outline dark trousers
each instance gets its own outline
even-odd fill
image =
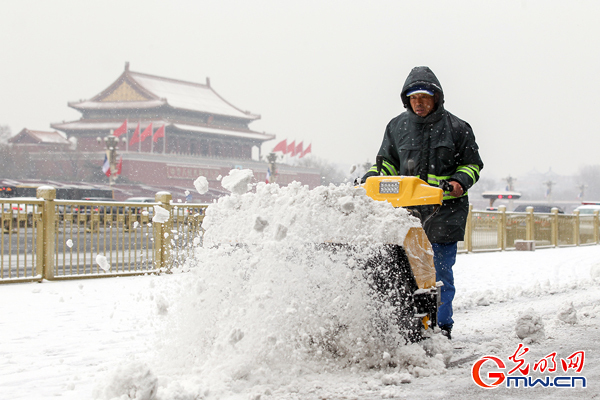
[[[448,243],[432,243],[434,254],[434,262],[436,270],[436,281],[440,281],[444,284],[441,288],[441,304],[438,311],[438,326],[452,326],[454,322],[452,318],[453,313],[452,302],[454,298],[455,292],[454,280],[452,267],[455,264],[457,251],[457,242],[452,242]]]

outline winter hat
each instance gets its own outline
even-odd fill
[[[426,94],[432,96],[434,96],[434,92],[427,86],[423,85],[416,85],[408,90],[406,94],[407,97],[410,97],[411,95],[418,94]]]

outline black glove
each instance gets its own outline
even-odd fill
[[[445,192],[452,192],[453,190],[453,188],[449,181],[443,180],[441,180],[439,184],[439,187]]]
[[[373,171],[369,171],[361,178],[356,178],[354,183],[356,184],[354,185],[359,185],[365,182],[368,177],[375,176],[379,176],[377,172]]]

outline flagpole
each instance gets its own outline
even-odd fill
[[[154,137],[153,137],[154,135],[152,131],[152,130],[151,128],[151,133],[150,137],[151,141],[151,154],[153,154],[153,149]]]
[[[166,123],[164,126],[163,146],[163,154],[166,154]]]
[[[125,131],[126,137],[126,152],[128,152],[129,135],[128,132],[128,121],[126,118],[126,133]]]

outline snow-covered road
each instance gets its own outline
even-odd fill
[[[222,374],[208,374],[210,365],[202,364],[176,367],[160,347],[171,342],[184,343],[187,337],[172,337],[174,331],[164,329],[165,322],[178,321],[185,329],[186,319],[171,318],[176,311],[182,282],[190,279],[189,273],[171,275],[6,285],[0,287],[2,314],[0,324],[0,399],[52,399],[126,398],[152,399],[151,395],[144,397],[143,386],[152,387],[152,376],[157,377],[155,398],[163,400],[205,398],[258,399],[376,399],[382,398],[421,399],[426,392],[427,398],[439,399],[450,398],[592,398],[600,396],[600,246],[587,247],[538,250],[534,252],[511,252],[459,255],[456,268],[458,293],[451,367],[441,370],[424,368],[409,375],[397,368],[340,368],[324,365],[322,369],[277,370],[269,379],[258,379],[266,366],[257,364],[257,370],[238,376],[227,375],[227,362],[214,362],[213,367]],[[514,334],[518,314],[531,308],[541,316],[546,339],[528,345],[531,351],[524,357],[530,364],[554,351],[563,358],[579,350],[585,350],[585,364],[582,374],[587,377],[588,389],[545,388],[481,389],[471,379],[472,356],[495,355],[507,361],[522,341]],[[571,302],[577,312],[577,323],[569,324],[556,319],[559,311]],[[138,391],[128,398],[127,389],[131,392],[132,380],[136,380]],[[414,365],[422,363],[420,353],[414,353]],[[459,366],[454,362],[467,359]]]

